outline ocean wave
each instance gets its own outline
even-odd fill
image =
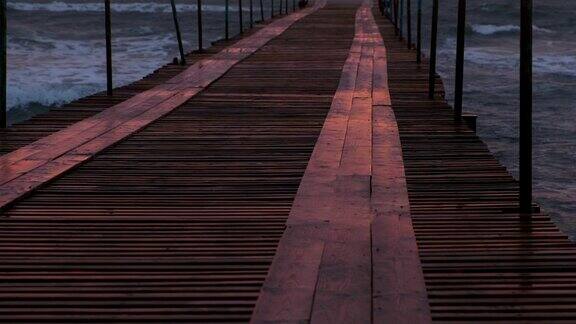
[[[26,107],[36,103],[47,107],[60,105],[102,90],[103,86],[93,85],[53,84],[47,85],[46,83],[38,84],[20,84],[10,83],[7,90],[9,94],[7,104],[9,110],[18,107]]]
[[[533,61],[534,71],[537,72],[551,73],[555,74],[572,76],[576,76],[576,56],[560,55],[544,55],[542,56],[535,56]]]
[[[515,33],[520,31],[520,26],[514,25],[502,25],[480,24],[475,24],[470,26],[473,32],[483,35],[491,35],[501,33],[509,33],[513,32]],[[554,33],[554,31],[546,28],[541,28],[537,26],[533,26],[534,31],[544,33]]]
[[[566,76],[576,77],[576,55],[554,54],[541,54],[535,53],[533,60],[533,70],[535,73],[548,74],[554,74]],[[481,65],[490,65],[499,68],[518,68],[519,64],[519,55],[516,53],[510,53],[494,49],[478,48],[471,47],[466,49],[466,61]]]
[[[60,12],[102,12],[104,9],[104,5],[102,2],[86,3],[72,3],[57,1],[43,3],[10,1],[7,5],[9,9],[24,11],[37,11]],[[127,12],[150,13],[171,13],[171,7],[168,3],[164,4],[148,2],[135,2],[133,3],[113,3],[110,9],[114,12]],[[202,5],[202,11],[223,12],[226,8],[222,5]],[[177,4],[177,10],[180,12],[188,12],[197,10],[196,4]],[[235,6],[230,6],[230,11],[236,11]]]
[[[38,40],[19,40],[9,37],[11,46],[8,50],[8,60],[10,64],[8,71],[8,88],[7,105],[9,109],[37,104],[44,106],[50,106],[59,105],[105,89],[105,58],[102,41],[86,41],[42,39],[39,50],[34,50],[30,47],[37,46]],[[165,63],[178,53],[176,43],[173,34],[165,34],[152,37],[126,37],[118,38],[114,45],[114,62],[124,62],[120,64],[114,64],[115,86],[126,84],[143,77]],[[190,48],[191,44],[185,40],[185,48]]]

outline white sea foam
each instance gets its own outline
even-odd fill
[[[471,25],[472,31],[482,35],[491,35],[501,33],[518,32],[520,31],[520,27],[516,25],[503,25],[479,24]],[[546,28],[541,28],[537,26],[533,26],[534,31],[538,32],[547,33],[554,33],[554,31]]]
[[[89,3],[75,3],[56,1],[43,3],[27,2],[22,2],[13,0],[8,2],[7,6],[11,9],[23,11],[37,11],[60,12],[100,12],[104,10],[104,5],[102,1]],[[171,13],[171,7],[168,2],[164,4],[149,2],[134,2],[132,3],[112,3],[111,8],[112,12],[128,12],[151,13]],[[196,4],[176,4],[178,12],[188,12],[197,10]],[[222,5],[202,5],[202,11],[223,12],[226,8]],[[235,6],[230,6],[230,11],[236,11]]]
[[[19,45],[19,42],[9,38],[8,60],[11,68],[8,69],[8,93],[7,102],[9,109],[36,103],[46,106],[62,104],[101,90],[105,89],[105,62],[102,41],[79,41],[42,39],[42,50],[31,50],[29,44]],[[155,69],[169,61],[177,52],[174,36],[171,33],[154,37],[130,37],[118,38],[114,46],[114,62],[122,62],[122,64],[114,64],[114,82],[116,86],[128,83],[141,78]],[[188,48],[192,46],[185,41],[184,45]]]

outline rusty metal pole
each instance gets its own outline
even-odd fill
[[[465,53],[465,35],[466,13],[466,0],[459,0],[458,5],[458,13],[457,36],[456,66],[455,75],[455,86],[454,109],[454,118],[459,121],[462,117],[463,93],[464,51]]]
[[[180,63],[181,65],[185,65],[186,63],[181,34],[179,26],[179,23],[177,15],[177,11],[175,3],[175,0],[171,0],[172,13],[174,22],[177,39],[180,56]]]
[[[109,96],[113,95],[113,88],[112,53],[111,30],[111,13],[110,0],[105,0],[105,21],[106,55],[106,61],[107,83],[107,95]]]
[[[1,70],[0,75],[0,127],[3,129],[7,127],[7,12],[6,14],[7,9],[6,0],[0,0],[0,68]]]
[[[532,130],[532,97],[533,93],[532,82],[532,46],[533,28],[532,24],[533,14],[533,5],[532,0],[521,0],[521,19],[520,42],[520,106],[519,171],[519,184],[520,188],[519,193],[520,212],[526,214],[532,213]]]
[[[438,0],[433,0],[432,22],[431,31],[430,59],[429,70],[429,99],[434,99],[435,90],[436,68],[437,44],[438,17],[438,9],[439,5]]]

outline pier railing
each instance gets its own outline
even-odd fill
[[[256,22],[264,22],[266,19],[264,5],[265,1],[269,1],[270,5],[270,20],[278,15],[286,14],[296,11],[298,7],[295,0],[291,0],[291,6],[289,6],[289,0],[259,0],[258,4],[260,8],[255,8],[254,0],[248,0],[248,6],[241,1],[243,0],[238,0],[238,12],[239,34],[243,33],[248,28],[254,28]],[[8,44],[7,33],[7,0],[0,0],[0,128],[4,128],[8,127],[7,110],[7,48]],[[109,0],[104,0],[104,21],[106,52],[106,91],[107,95],[112,96],[114,87],[113,68],[113,57],[112,46],[113,42],[112,25],[113,23],[111,15],[114,4]],[[180,58],[177,62],[182,65],[186,65],[185,51],[182,38],[177,8],[177,0],[169,0],[173,19],[177,46]],[[197,43],[197,52],[202,52],[204,49],[203,39],[204,33],[204,25],[202,9],[202,0],[196,0],[196,9],[197,15],[196,19]],[[230,0],[224,0],[224,21],[223,32],[225,40],[229,40],[231,35],[230,28]],[[246,27],[244,23],[244,14],[248,14],[249,20]],[[256,21],[256,10],[259,10],[260,20]],[[275,11],[274,1],[279,1],[279,6]]]
[[[519,142],[520,196],[520,212],[528,214],[532,212],[532,0],[521,0],[520,70],[520,138]],[[422,52],[422,0],[379,0],[378,4],[382,14],[387,16],[395,26],[395,30],[398,36],[406,39],[407,47],[414,47],[412,28],[412,2],[416,1],[416,41],[417,61],[421,62]],[[464,66],[466,9],[466,0],[458,0],[458,12],[454,102],[454,119],[466,122],[470,117],[463,114]],[[0,0],[0,78],[0,127],[4,129],[7,125],[6,97],[7,93],[7,14],[6,0]],[[432,4],[429,62],[429,98],[434,99],[435,93],[438,27],[439,0],[430,0]],[[113,42],[111,12],[113,3],[109,0],[104,0],[104,7],[106,39],[106,53],[107,95],[113,95],[112,40]],[[175,0],[170,0],[177,44],[180,56],[179,64],[186,64],[184,50]],[[197,0],[197,26],[198,52],[203,50],[202,0]],[[229,21],[230,9],[229,0],[225,0],[224,39],[230,39],[230,25]],[[289,0],[279,0],[278,14],[289,14],[289,6],[295,11],[297,7],[295,0],[289,5]],[[244,7],[242,0],[238,0],[239,33],[244,31]],[[249,21],[248,28],[254,28],[254,0],[248,0]],[[263,1],[259,0],[261,21],[265,19]],[[275,16],[274,0],[270,0],[271,19]]]
[[[520,102],[519,121],[519,212],[523,214],[531,214],[533,210],[532,197],[532,91],[532,13],[533,7],[532,0],[520,0],[520,50],[519,93]],[[380,0],[378,3],[381,14],[387,16],[394,26],[397,36],[405,40],[409,49],[415,45],[412,33],[412,2],[416,1],[416,44],[417,60],[420,64],[423,55],[422,50],[422,0]],[[466,0],[457,0],[456,52],[454,84],[454,119],[469,124],[475,131],[476,125],[476,116],[463,114],[463,107],[465,38],[466,34]],[[428,93],[430,99],[434,99],[436,94],[437,64],[438,31],[439,13],[439,0],[429,0],[432,6],[431,15],[429,57],[428,55],[429,67]]]

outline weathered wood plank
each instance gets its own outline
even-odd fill
[[[51,165],[60,165],[56,160],[67,154],[75,155],[74,150],[81,146],[90,146],[91,150],[85,150],[93,155],[122,140],[178,107],[222,76],[233,66],[252,54],[272,39],[281,34],[293,24],[302,18],[325,6],[325,0],[316,2],[314,6],[281,18],[209,59],[201,60],[177,76],[163,84],[139,94],[94,116],[81,121],[65,129],[43,138],[23,148],[0,157],[0,165],[5,166],[0,179],[0,186],[11,189],[0,188],[0,192],[10,191],[10,195],[0,193],[0,210],[37,188],[38,184],[27,183],[24,175],[34,169],[38,173],[48,169],[53,171],[41,177],[46,181],[54,179],[69,169],[59,173],[54,170],[65,170]],[[44,163],[20,163],[17,168],[11,166],[23,159],[40,161]],[[129,121],[130,127],[123,127],[121,131],[114,131],[115,128],[122,126]],[[87,160],[78,160],[77,166]],[[236,54],[230,59],[230,53]],[[144,113],[146,117],[139,117]],[[137,123],[139,127],[132,127]]]
[[[232,68],[209,87],[173,111],[168,110],[172,103],[145,112],[93,140],[74,149],[75,157],[92,159],[34,191],[2,212],[0,224],[0,300],[2,321],[7,323],[70,322],[143,323],[180,322],[248,322],[286,223],[295,194],[331,104],[354,33],[354,7],[329,6],[304,18]],[[312,248],[318,255],[324,253],[324,246],[297,240],[288,252],[298,256],[298,248]],[[295,291],[311,285],[294,277],[280,277],[279,281],[288,281]],[[318,265],[305,260],[298,266],[318,269]],[[136,130],[140,130],[122,140],[115,140]],[[174,91],[176,84],[170,84],[167,91]]]
[[[282,285],[280,278],[303,277],[314,289],[291,293],[289,289],[276,290],[279,294],[262,294],[259,298],[253,322],[369,323],[427,323],[431,320],[417,247],[411,221],[398,131],[391,108],[378,105],[389,100],[386,67],[386,51],[369,8],[366,4],[358,10],[356,16],[356,35],[329,113],[300,186],[288,220],[288,230],[284,233],[267,280]],[[291,256],[288,246],[298,241],[307,242],[297,256]],[[303,259],[314,260],[314,268],[299,265]],[[315,247],[321,243],[324,253],[318,254]],[[276,314],[277,310],[282,310],[282,316]],[[261,312],[266,312],[269,317],[263,317]],[[298,271],[306,269],[304,274]]]
[[[436,322],[484,323],[491,322],[505,323],[576,322],[576,313],[574,296],[576,291],[569,281],[576,273],[571,255],[576,251],[576,246],[559,231],[547,215],[537,212],[529,218],[516,212],[518,205],[518,186],[516,181],[498,162],[478,136],[464,124],[454,120],[452,108],[445,102],[441,80],[437,79],[438,89],[434,100],[428,100],[427,78],[428,62],[424,59],[421,65],[416,63],[416,54],[395,36],[393,25],[379,16],[377,20],[387,47],[390,102],[399,130],[409,201],[399,202],[403,206],[410,204],[411,218],[420,255],[432,318]],[[409,226],[405,220],[401,228],[381,237],[382,242],[387,242],[391,235],[403,235]],[[414,280],[414,275],[403,268],[396,271],[408,281]],[[394,220],[402,219],[406,214],[400,209]],[[386,191],[398,187],[398,183],[391,188],[383,187]],[[417,247],[408,245],[407,249],[414,251]],[[390,284],[395,285],[399,281],[391,279]]]

